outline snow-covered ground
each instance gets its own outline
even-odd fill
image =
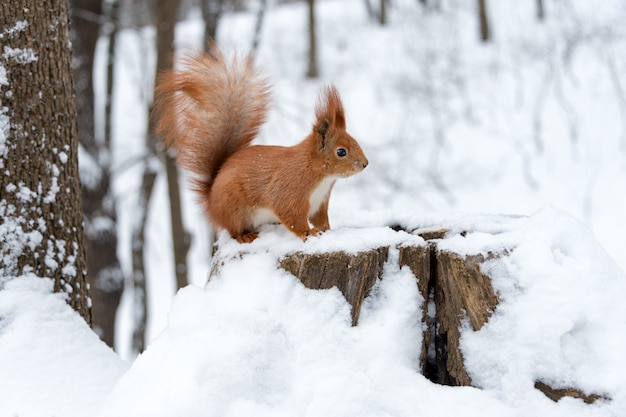
[[[478,415],[485,416],[626,416],[626,364],[622,354],[626,349],[626,253],[622,242],[626,229],[626,78],[626,7],[618,0],[603,2],[601,7],[586,1],[546,2],[547,20],[541,24],[535,20],[535,2],[489,2],[494,40],[489,46],[478,43],[475,2],[445,1],[439,11],[426,11],[414,0],[391,1],[388,26],[382,27],[367,18],[362,0],[318,1],[320,80],[306,80],[306,4],[273,5],[266,16],[258,61],[274,82],[274,110],[259,142],[290,145],[305,136],[313,120],[313,107],[318,89],[331,80],[341,92],[347,114],[348,131],[359,140],[371,163],[363,173],[337,184],[331,198],[330,221],[335,230],[304,244],[280,228],[268,228],[243,260],[231,262],[203,289],[209,268],[208,228],[190,193],[185,195],[185,219],[194,233],[191,261],[192,284],[175,295],[164,180],[157,184],[148,237],[150,288],[150,346],[130,365],[102,345],[44,281],[22,276],[0,290],[0,416],[146,415],[229,416],[249,415],[358,416]],[[322,244],[351,250],[390,242],[386,225],[397,222],[410,226],[447,226],[454,230],[446,245],[463,255],[514,247],[504,260],[486,265],[502,302],[488,323],[477,333],[464,328],[461,344],[470,375],[479,388],[448,388],[431,383],[417,371],[421,330],[418,313],[422,302],[410,273],[391,262],[364,306],[359,326],[351,328],[349,307],[337,290],[311,291],[274,265],[275,254],[293,250],[318,250]],[[139,167],[133,163],[141,153],[146,117],[143,107],[151,80],[151,31],[122,33],[120,40],[115,132],[122,261],[128,269],[129,227],[134,211]],[[224,15],[218,37],[225,50],[250,46],[255,19],[254,13]],[[554,404],[532,387],[536,378],[563,387],[571,385],[612,398],[592,405],[568,398]],[[177,48],[199,48],[203,24],[196,17],[177,26]],[[121,325],[119,352],[128,360],[128,326]],[[120,318],[127,322],[130,297],[127,293]],[[465,237],[454,234],[461,229],[475,231]],[[234,245],[222,237],[227,251]]]
[[[467,370],[476,387],[448,387],[432,383],[419,373],[419,358],[422,334],[421,311],[423,300],[410,269],[398,267],[396,244],[420,244],[422,238],[370,224],[365,228],[339,228],[304,243],[280,226],[266,227],[258,240],[245,247],[245,257],[236,255],[242,247],[223,234],[219,258],[227,261],[205,288],[189,285],[174,297],[166,328],[129,367],[104,346],[43,279],[23,277],[10,281],[0,295],[0,391],[2,416],[223,416],[445,416],[461,414],[469,416],[618,416],[626,414],[626,319],[626,277],[580,222],[561,212],[547,208],[530,217],[482,215],[420,218],[411,213],[386,213],[405,226],[429,228],[445,222],[452,230],[439,247],[464,255],[508,251],[508,255],[485,263],[501,302],[482,330],[474,332],[469,325],[462,328],[461,346]],[[358,326],[352,327],[349,305],[337,289],[311,290],[277,266],[277,258],[293,251],[318,252],[327,248],[357,251],[391,244],[389,263],[363,305]],[[554,403],[533,387],[537,379],[556,387],[574,387],[606,397],[591,405],[569,398]]]

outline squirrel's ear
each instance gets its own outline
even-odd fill
[[[345,129],[346,125],[345,121],[344,110],[342,102],[338,92],[334,85],[331,85],[326,88],[326,106],[325,104],[326,111],[332,119],[332,123],[335,128],[341,129]]]
[[[320,150],[325,148],[327,145],[327,136],[330,126],[330,122],[326,119],[321,119],[316,122],[315,128],[315,133],[319,136],[320,144]]]
[[[314,128],[314,133],[320,137],[320,150],[328,146],[328,134],[330,130],[345,129],[345,117],[342,102],[336,89],[332,84],[324,90],[324,94],[319,97],[317,105],[315,109],[316,121]]]

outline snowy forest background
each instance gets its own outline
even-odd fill
[[[488,3],[490,39],[482,42],[475,2],[434,2],[396,1],[389,4],[385,26],[369,14],[364,1],[322,2],[316,3],[319,77],[308,78],[307,4],[270,2],[264,15],[256,59],[274,83],[272,116],[258,142],[289,145],[304,137],[312,121],[312,109],[321,86],[332,81],[343,95],[349,130],[362,144],[372,163],[364,173],[338,184],[331,200],[331,224],[340,225],[359,211],[390,211],[531,214],[547,205],[564,210],[586,224],[623,270],[626,266],[622,237],[626,229],[626,113],[624,44],[624,6],[618,2],[604,4],[600,9],[584,2],[545,2],[543,19],[538,19],[537,2]],[[146,107],[151,97],[154,31],[149,28],[121,31],[116,62],[117,79],[114,97],[114,186],[118,207],[121,262],[129,276],[130,231],[140,177],[137,161],[144,153]],[[151,285],[149,335],[156,335],[162,327],[175,289],[174,278],[164,280],[164,271],[173,271],[164,175],[158,175],[146,242],[148,278],[158,271],[159,283]],[[250,2],[242,12],[225,13],[219,20],[217,41],[226,50],[249,51],[256,37],[261,3]],[[186,226],[194,232],[189,260],[189,282],[204,283],[210,260],[209,231],[189,192],[183,191]],[[176,50],[198,49],[202,46],[204,26],[199,9],[190,9],[176,30]],[[104,37],[98,46],[101,60],[107,45]],[[156,291],[166,280],[169,290]]]
[[[273,280],[260,262],[258,281],[234,278],[201,296],[211,264],[213,233],[188,189],[185,172],[177,172],[151,133],[150,109],[156,72],[170,65],[172,52],[201,49],[212,34],[226,54],[250,52],[274,85],[272,112],[258,143],[290,145],[304,138],[311,126],[317,93],[325,84],[334,83],[343,97],[349,132],[359,141],[371,164],[363,173],[335,185],[328,214],[339,239],[349,230],[407,221],[415,226],[468,220],[487,230],[497,230],[501,214],[530,216],[540,243],[570,244],[593,253],[591,265],[571,274],[601,270],[618,281],[590,291],[598,304],[612,305],[624,290],[623,273],[604,270],[626,270],[626,216],[626,3],[615,0],[595,4],[587,1],[337,0],[207,0],[203,7],[189,0],[156,2],[71,0],[75,80],[80,132],[79,164],[81,180],[95,331],[115,348],[115,354],[87,336],[45,285],[32,282],[0,292],[0,319],[5,311],[22,319],[22,329],[0,344],[12,361],[4,364],[0,392],[11,406],[30,395],[28,386],[35,380],[77,390],[81,399],[57,398],[53,390],[36,393],[53,405],[51,410],[108,415],[141,415],[128,404],[160,394],[169,401],[165,411],[134,404],[147,415],[174,415],[184,409],[188,415],[294,415],[310,396],[300,393],[292,403],[282,401],[283,373],[262,368],[288,349],[264,335],[276,328],[262,321],[258,331],[227,334],[207,329],[201,317],[214,315],[240,331],[236,308],[241,284],[269,299],[292,300],[283,294],[289,292],[313,312],[308,315],[291,306],[277,312],[255,299],[255,314],[270,309],[277,323],[285,313],[294,314],[293,323],[312,322],[327,313],[331,353],[320,350],[322,358],[332,358],[327,369],[311,371],[303,365],[293,373],[316,379],[316,372],[329,377],[337,368],[358,374],[358,365],[343,365],[342,349],[355,348],[354,357],[392,370],[381,379],[391,387],[404,376],[392,359],[371,356],[380,346],[401,357],[415,331],[406,312],[388,300],[408,302],[412,291],[400,273],[380,290],[380,299],[372,301],[362,331],[351,337],[341,321],[343,307],[335,295],[312,295]],[[607,391],[619,393],[611,407],[584,409],[575,404],[520,406],[527,398],[517,386],[483,391],[450,391],[410,381],[425,392],[423,412],[442,416],[470,405],[469,415],[525,415],[549,412],[553,415],[617,415],[626,409],[625,381],[606,378]],[[216,379],[217,407],[205,411],[185,373],[205,362],[202,348],[215,343],[211,336],[223,337],[232,357],[212,350],[206,355],[232,360],[232,372],[259,376],[266,386],[241,385],[226,375]],[[358,395],[341,415],[390,415],[375,407],[397,394],[363,382],[364,392],[375,398],[369,410]],[[148,383],[170,377],[181,381],[180,409],[166,387]],[[614,348],[605,357],[613,359],[626,343],[619,331],[603,344]],[[333,383],[342,384],[331,379],[310,397],[342,401],[332,395]],[[261,399],[254,406],[228,402],[244,390]],[[48,415],[44,400],[21,408],[25,415]],[[51,350],[47,353],[18,347],[30,344],[37,333]],[[573,290],[562,297],[571,300],[572,311],[584,304],[583,295]],[[603,249],[581,243],[584,229],[593,234]],[[611,310],[611,320],[624,328],[623,309]],[[416,406],[400,404],[394,415],[413,415]],[[398,347],[371,341],[379,337],[399,338]],[[448,408],[427,402],[430,395],[448,399]],[[312,326],[307,334],[293,338],[304,346],[315,334]],[[259,348],[259,352],[242,351],[234,338]],[[574,230],[554,238],[552,220],[561,228]],[[398,322],[383,332],[384,314]],[[312,408],[308,415],[332,415],[324,408]],[[617,361],[592,364],[598,369],[623,364]],[[170,356],[168,349],[188,353],[189,359]],[[59,330],[53,334],[40,320],[43,316]],[[551,212],[573,215],[584,227]],[[506,351],[524,355],[521,344]],[[156,339],[152,353],[138,356]],[[313,37],[310,24],[311,9],[315,17]],[[479,5],[486,7],[482,27]],[[486,365],[477,375],[490,375]],[[0,407],[0,415],[16,411]],[[170,364],[157,371],[154,363]],[[76,345],[61,354],[70,341]],[[603,316],[596,308],[589,316]],[[77,368],[90,369],[88,377]]]

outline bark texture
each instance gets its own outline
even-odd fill
[[[31,272],[39,276],[54,278],[54,291],[67,292],[70,303],[87,321],[91,323],[86,280],[86,265],[83,235],[80,188],[77,153],[78,140],[71,61],[68,6],[66,1],[54,2],[31,0],[13,0],[0,5],[0,44],[3,52],[0,56],[0,64],[7,77],[0,77],[0,125],[3,129],[0,133],[0,219],[5,225],[5,236],[0,236],[2,243],[0,277],[17,276]]]
[[[605,397],[597,394],[585,394],[580,390],[572,388],[554,388],[545,383],[540,381],[535,381],[534,387],[546,395],[547,397],[556,402],[565,397],[569,397],[576,398],[580,399],[587,404],[591,404],[600,399],[605,400],[609,399]]]
[[[388,256],[388,247],[382,247],[365,252],[361,252],[355,255],[351,255],[345,252],[333,252],[321,254],[310,254],[296,253],[280,261],[281,267],[300,279],[306,287],[314,289],[325,289],[336,287],[340,290],[352,308],[352,326],[357,325],[361,307],[363,301],[376,281],[382,276],[383,268]]]

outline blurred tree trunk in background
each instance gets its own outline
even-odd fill
[[[145,235],[149,205],[151,198],[157,173],[153,160],[156,158],[154,149],[150,150],[148,145],[148,153],[144,168],[141,187],[138,194],[137,209],[138,213],[135,217],[132,229],[131,242],[131,251],[133,282],[133,322],[132,351],[136,354],[141,353],[145,348],[145,334],[147,326],[147,294],[145,261],[144,257]]]
[[[256,54],[256,52],[260,44],[261,37],[264,18],[267,7],[267,0],[260,0],[259,8],[257,14],[257,20],[254,33],[252,45],[252,54]]]
[[[490,34],[488,18],[486,7],[486,0],[478,0],[478,10],[480,30],[480,37],[483,42],[488,42],[490,39]]]
[[[177,288],[182,288],[188,284],[186,256],[190,246],[190,235],[185,231],[182,216],[178,170],[173,157],[164,151],[163,154],[167,177],[170,208],[170,214],[175,273]],[[180,5],[180,0],[158,0],[155,4],[155,8],[153,12],[154,24],[157,30],[156,43],[157,60],[155,71],[155,82],[163,70],[171,69],[173,65],[175,27],[178,17]],[[158,140],[154,135],[153,117],[150,116],[148,136],[151,141]]]
[[[364,0],[365,5],[367,12],[369,18],[374,19],[380,24],[384,26],[387,22],[387,4],[389,0],[380,0],[379,7],[377,11],[373,8],[369,0]],[[425,1],[423,4],[426,5]]]
[[[536,0],[537,10],[537,18],[539,21],[543,21],[545,18],[545,12],[543,0]]]
[[[309,56],[308,69],[306,75],[309,78],[315,78],[318,76],[316,40],[315,21],[315,0],[308,0],[309,12]]]
[[[209,50],[208,46],[211,41],[216,39],[218,23],[223,9],[224,0],[200,0],[201,4],[203,19],[205,23],[204,38],[203,46],[207,52]]]
[[[4,280],[30,273],[54,279],[54,291],[67,293],[69,304],[91,325],[83,234],[79,172],[78,167],[78,133],[71,63],[68,3],[64,1],[56,2],[54,7],[42,0],[12,0],[2,2],[0,16],[3,50],[0,60],[3,75],[0,85],[2,104],[0,111],[0,168],[3,173],[0,177],[0,217],[4,227],[0,228],[0,290]]]
[[[370,2],[370,0],[364,0],[365,5],[368,16],[368,17],[372,19],[375,18],[375,14],[372,6]]]
[[[71,0],[72,45],[74,54],[73,65],[76,93],[79,137],[83,152],[81,158],[82,199],[85,230],[88,275],[92,299],[92,315],[94,331],[110,346],[115,347],[115,320],[124,285],[124,277],[117,255],[117,222],[116,203],[111,186],[112,180],[110,128],[110,120],[105,123],[105,136],[96,134],[95,126],[93,76],[94,56],[102,21],[102,0]],[[115,32],[115,16],[106,28]],[[106,97],[107,103],[110,111],[110,97]],[[117,9],[111,5],[112,11]]]
[[[146,138],[147,160],[145,164],[140,195],[139,207],[140,213],[133,228],[132,257],[133,263],[135,310],[133,340],[133,351],[140,354],[145,348],[147,309],[146,278],[144,252],[146,220],[155,179],[157,174],[157,168],[153,162],[157,157],[157,140],[154,135],[154,120],[151,107],[149,113],[148,129]],[[186,258],[190,243],[190,235],[184,230],[180,200],[180,193],[178,177],[178,171],[172,157],[163,151],[164,162],[166,170],[169,194],[175,273],[178,288],[187,285],[187,265]],[[180,0],[157,0],[152,3],[152,12],[153,24],[156,30],[156,55],[155,83],[158,78],[160,72],[172,67],[172,57],[174,50],[174,31],[179,12]]]

